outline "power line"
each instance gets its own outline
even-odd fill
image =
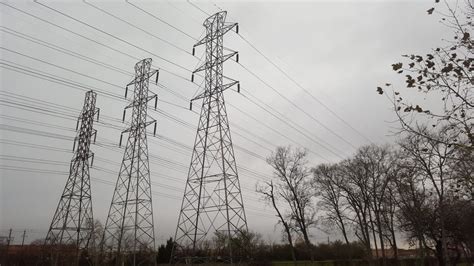
[[[72,73],[98,81],[108,85],[122,89],[124,89],[124,87],[116,84],[111,83],[99,78],[93,77],[89,75],[78,72],[62,66],[48,62],[44,60],[37,58],[31,56],[14,50],[3,47],[0,46],[0,49],[8,51],[8,52],[16,54],[30,59],[36,61],[55,67]],[[6,61],[8,60],[3,60]]]
[[[354,148],[356,148],[354,145],[339,135],[321,122],[313,116],[308,113],[301,108],[290,100],[285,96],[266,82],[253,72],[243,65],[239,63],[242,67],[279,95],[299,110],[305,114],[320,125],[346,143],[350,145]],[[73,17],[53,8],[39,2],[39,1],[35,0],[35,2],[62,15],[74,20],[80,23],[90,27],[107,35],[126,43],[135,47],[150,54],[156,55],[152,53],[115,36],[89,24],[79,20]],[[177,66],[190,72],[190,70],[177,64],[173,63],[172,64]],[[125,21],[115,16],[114,17],[123,21]],[[192,4],[189,0],[188,3]],[[162,59],[164,58],[157,56]],[[164,60],[168,62],[170,61]],[[325,144],[329,145],[328,143]]]
[[[150,162],[154,164],[160,165],[173,170],[182,169],[181,173],[186,174],[187,166],[181,163],[174,161],[150,153],[150,158],[156,159]],[[63,152],[70,153],[71,150],[56,148],[50,146],[40,145],[31,144],[23,142],[13,141],[0,140],[0,143],[22,146],[39,149],[53,150]],[[115,152],[122,152],[117,146],[113,146],[114,149],[110,148],[111,147],[101,145],[100,142],[106,139],[102,137],[98,139],[99,142],[94,144],[100,147],[103,147]],[[243,170],[259,178],[266,179],[266,176],[252,170],[248,169],[244,167]],[[116,165],[121,165],[114,162],[97,156],[96,155],[94,160],[104,161]],[[54,124],[48,123],[43,123],[46,127],[50,128],[54,126]],[[30,124],[33,120],[21,119],[19,120]],[[248,191],[255,192],[251,189],[247,188],[243,187]],[[68,128],[61,128],[64,130],[74,131]],[[115,174],[115,172],[111,172],[110,170],[106,170],[110,173]],[[61,162],[54,161],[55,165],[56,164]],[[43,135],[47,132],[42,131]],[[176,179],[174,180],[183,181],[180,179]],[[163,176],[162,172],[159,176]],[[48,160],[52,163],[53,161]]]
[[[43,174],[47,174],[58,175],[63,176],[69,173],[66,171],[59,171],[39,169],[33,168],[17,167],[5,165],[0,165],[0,169],[2,170],[20,172],[36,173]],[[165,198],[174,200],[178,201],[182,198],[176,195],[172,195],[161,192],[155,191],[157,190],[152,190],[152,194],[161,198]],[[257,217],[262,217],[275,218],[275,216],[268,213],[262,213],[262,209],[258,209],[254,208],[248,208],[253,211],[253,215]],[[111,186],[115,186],[115,183],[111,181],[99,178],[91,177],[91,180],[95,181],[95,182]]]
[[[187,79],[186,78],[186,80],[187,80]]]
[[[66,166],[70,164],[65,162],[60,161],[48,160],[42,159],[28,158],[15,156],[5,155],[0,155],[0,159],[2,160],[11,161],[23,162],[34,163],[44,164],[55,165],[59,165]]]
[[[45,123],[41,123],[44,125],[50,127],[54,127],[54,124]],[[20,120],[20,121],[29,123],[33,120],[21,119]],[[258,173],[255,172],[250,170],[246,170],[253,174],[258,176]],[[61,128],[61,129],[66,130],[73,131],[68,128],[62,127]],[[149,155],[157,159],[162,159],[162,158],[154,156],[155,155]],[[64,117],[63,118],[69,119],[73,119],[75,118],[69,117]],[[168,160],[169,163],[174,163],[176,166],[176,163]],[[39,131],[35,131],[34,134],[38,134]],[[43,133],[42,131],[40,135],[45,135],[44,131]],[[53,136],[55,137],[59,136],[57,134]],[[43,102],[40,100],[34,100],[36,101]],[[72,108],[63,108],[66,109],[74,109]],[[184,164],[183,166],[182,164],[181,167],[185,168]],[[264,178],[265,178],[265,176],[261,176]],[[45,103],[48,105],[48,102]],[[43,148],[46,146],[42,146]],[[96,144],[99,145],[100,147],[100,144]],[[53,105],[52,103],[51,105]],[[58,106],[60,106],[59,104]],[[183,173],[185,173],[184,171]],[[64,152],[64,149],[63,150]]]
[[[351,125],[350,123],[345,120],[328,106],[322,101],[320,100],[304,87],[294,79],[285,71],[275,63],[271,60],[251,43],[250,41],[241,34],[237,35],[248,44],[267,61],[276,68],[286,77],[297,86],[301,89],[309,96],[315,101],[325,108],[328,111],[332,114],[338,119],[355,132],[370,143],[372,143],[373,142],[358,130]]]
[[[265,139],[253,133],[242,127],[235,124],[231,126],[237,128],[242,131],[243,131],[252,136],[259,139],[261,141],[273,147],[275,147],[275,145],[274,144],[269,142]],[[179,93],[172,90],[168,88],[163,86],[162,88],[166,90],[178,98],[181,99],[187,103],[190,101],[184,96]],[[242,134],[234,132],[237,135],[271,152],[274,150],[268,148],[257,142],[242,135]],[[197,107],[198,111],[191,110],[194,114],[199,115],[198,112],[201,109]],[[228,103],[228,105],[232,105]],[[159,85],[158,85],[158,86],[162,87]]]
[[[331,133],[353,147],[356,148],[356,147],[352,145],[353,144],[343,138],[334,131],[332,130],[314,117],[302,109],[277,90],[262,79],[256,74],[248,69],[248,68],[242,65],[241,65],[246,71],[250,73],[267,86],[268,86],[281,97],[288,101],[288,102],[294,106],[299,110],[316,122],[322,126]],[[314,137],[320,140],[315,142],[321,146],[335,155],[340,157],[343,158],[339,155],[343,152],[338,151],[335,147],[321,139],[316,136]],[[337,151],[337,154],[329,150],[328,149],[328,148],[324,146],[326,145]],[[312,142],[316,141],[311,137],[309,137]],[[321,142],[326,144],[325,145],[321,144]],[[188,1],[188,3],[192,4],[193,5],[192,3]],[[305,134],[306,138],[307,137],[309,136]],[[249,91],[248,94],[250,94]]]
[[[264,122],[259,122],[261,126],[262,125],[270,130],[295,144],[303,147],[303,145],[299,142],[287,136],[268,125]],[[252,120],[259,121],[258,119],[239,108],[231,104],[228,105],[234,108],[252,119]],[[282,121],[286,124],[289,125],[289,123],[283,120],[270,111],[260,105],[256,105],[271,115]],[[323,159],[329,162],[326,158],[317,153],[311,149],[308,149],[310,152]]]
[[[174,121],[176,121],[182,125],[185,126],[190,129],[194,130],[194,129],[189,123],[185,122],[174,116],[163,111],[158,110],[158,113],[163,115],[168,118],[169,118]],[[236,146],[236,148],[250,155],[262,160],[265,160],[265,157],[261,156],[256,153],[244,148],[240,146]],[[31,107],[31,106],[20,104],[13,102],[9,101],[11,102],[6,103],[10,105],[13,104],[19,105],[21,106],[28,109],[29,108],[36,110],[35,111],[39,110],[45,112],[51,111],[49,110]],[[176,145],[181,145],[183,148],[183,144],[169,139],[167,139],[167,141],[171,141]],[[59,117],[63,118],[64,113],[58,112],[53,112],[55,111],[52,112],[58,115],[58,117]],[[115,126],[115,129],[121,130],[123,128]],[[184,146],[185,149],[191,149],[191,147],[189,146]],[[166,138],[163,136],[157,135],[161,138]],[[99,122],[99,125],[104,123],[103,122]],[[64,118],[68,118],[70,117],[66,117]],[[31,122],[35,123],[34,121]],[[1,99],[0,102],[2,102]]]
[[[166,3],[172,7],[180,12],[184,13],[184,11],[182,9],[178,7],[173,3],[175,1],[166,0]],[[203,22],[201,20],[196,18],[192,16],[190,16],[190,20],[191,18],[195,23],[200,24]],[[200,38],[201,37],[197,38],[200,39]]]
[[[33,68],[28,67],[20,65],[21,64],[16,64],[8,60],[0,59],[0,63],[0,67],[8,69],[31,76],[41,79],[45,80],[83,91],[85,91],[91,88],[97,88],[89,85],[84,87],[84,85],[69,79],[64,78],[38,70],[33,70]],[[110,92],[98,89],[97,91],[103,96],[122,101],[126,101],[122,97]]]
[[[273,61],[267,56],[251,42],[241,33],[238,34],[238,36],[253,49],[259,54],[269,63],[273,66],[281,73],[304,92],[308,95],[315,101],[322,106],[333,115],[360,136],[366,140],[370,143],[374,143],[371,140],[354,127],[348,122],[339,115],[322,101],[320,100],[312,93],[304,87]],[[214,3],[213,3],[218,9],[223,10]]]
[[[189,0],[186,0],[187,2],[201,12],[207,16],[210,16],[210,14],[200,8]]]
[[[35,158],[19,156],[4,155],[0,155],[1,160],[30,163],[46,165],[50,165],[57,166],[57,165],[66,166],[70,165],[70,162],[59,161],[55,160],[50,160]],[[27,143],[21,142],[13,142],[15,145],[28,147],[33,148],[42,149],[53,150],[70,153],[70,151],[63,151],[59,149],[49,146],[36,147]],[[183,192],[182,188],[177,187],[152,181],[151,183],[159,187],[167,188],[179,192]],[[91,168],[99,171],[113,175],[117,175],[115,171],[95,165]],[[94,156],[94,161],[105,162],[116,166],[120,166],[120,164],[115,162],[98,156]],[[160,178],[164,178],[175,181],[181,182],[184,180],[161,173],[157,175]],[[245,190],[256,194],[254,190],[244,187]],[[5,142],[0,139],[0,143],[4,143],[9,144],[9,141]],[[180,165],[181,168],[186,169],[187,167],[183,165]],[[255,200],[259,200],[255,197],[250,197]],[[173,164],[176,162],[169,162]],[[164,158],[158,158],[162,160]]]
[[[194,57],[190,52],[160,37],[135,25],[111,13],[91,3],[84,0],[83,1],[84,3],[118,20],[136,29],[165,43],[185,53]],[[126,2],[134,6],[136,6],[130,3],[128,1]]]
[[[181,147],[186,150],[192,149],[191,148],[191,147],[163,136],[158,135],[158,138],[162,139],[167,142],[171,143],[173,145]],[[263,174],[259,173],[258,173],[243,166],[241,166],[242,169],[264,180],[268,180],[269,177]],[[104,126],[110,127],[114,129],[120,130],[123,128],[104,123]],[[48,123],[42,122],[40,123],[44,126],[51,127],[55,127],[56,125]],[[35,133],[40,134],[41,136],[48,135],[43,131],[35,131]],[[75,120],[74,117],[60,117],[66,119]],[[28,123],[35,121],[24,119],[20,119]],[[62,127],[63,130],[73,131],[74,130],[68,128]],[[106,140],[110,142],[112,141],[105,139],[103,137],[98,139],[102,139]],[[56,134],[52,137],[60,136]],[[248,150],[244,149],[243,150],[248,152]],[[22,132],[27,133],[28,133],[23,130]],[[119,147],[113,146],[117,149]],[[34,106],[32,108],[36,110]],[[150,154],[150,156],[155,156],[151,154]],[[50,110],[46,110],[44,111],[48,111]],[[98,144],[96,143],[96,145],[100,145]],[[10,102],[13,103],[14,105],[14,102]]]
[[[72,150],[68,149],[52,147],[51,146],[41,145],[29,143],[21,142],[17,141],[0,139],[0,143],[8,145],[21,146],[30,148],[41,149],[45,150],[63,152],[68,153],[72,153]]]
[[[125,0],[125,2],[139,10],[148,15],[165,24],[193,40],[197,41],[197,39],[189,34],[171,24],[149,12],[142,8],[132,3],[128,0]]]
[[[249,150],[239,146],[237,146],[235,147],[250,155],[262,160],[265,160],[265,158]],[[183,146],[184,144],[175,141],[171,141],[176,145],[177,144],[182,146],[189,150],[192,147],[188,146]],[[48,111],[46,110],[34,107],[24,105],[22,106],[36,110],[40,110],[46,112]],[[119,127],[115,127],[115,129],[122,129]],[[12,102],[11,102],[8,104],[16,104]],[[172,118],[174,117],[170,115],[169,115],[168,116]],[[55,113],[59,114],[61,113],[57,112]],[[166,141],[170,141],[169,139]]]
[[[319,141],[316,141],[316,143],[324,148],[330,152],[337,156],[340,156],[341,151],[337,151],[337,149],[328,143],[323,140],[319,138]],[[335,153],[328,149],[322,144],[320,143],[323,142],[327,145],[336,150],[339,154]],[[304,134],[304,136],[308,137],[310,140],[315,141],[313,138],[309,137],[307,136],[309,135]],[[331,133],[335,133],[334,131]],[[299,131],[300,133],[302,132],[300,131]],[[275,91],[278,93],[276,90]],[[287,120],[290,121],[292,120]],[[316,138],[318,138],[317,136]]]
[[[135,48],[139,50],[147,53],[157,57],[164,61],[181,69],[185,70],[189,72],[193,72],[191,70],[187,68],[175,63],[172,61],[154,53],[150,51],[140,47],[128,41],[109,33],[101,29],[90,24],[80,20],[65,13],[40,2],[38,0],[34,0],[34,2],[42,6],[59,14],[77,22],[104,34],[112,38],[122,42]]]
[[[73,18],[70,16],[52,8],[40,3],[37,3],[55,11],[63,14],[63,15],[68,17],[77,21],[77,19]],[[323,126],[337,136],[340,137],[339,135],[321,123],[322,127]],[[302,109],[300,107],[299,109],[307,115],[312,117],[313,121],[315,118],[310,115]],[[108,33],[100,30],[101,29],[96,29],[98,30],[104,33],[105,34],[110,35],[112,35]],[[351,143],[346,140],[345,141],[345,142],[351,145],[352,145]],[[190,70],[185,68],[181,66],[180,66],[180,67],[189,71]],[[295,104],[290,101],[289,102],[293,104],[292,105],[296,106]],[[25,12],[20,10],[20,12],[21,12],[25,13]],[[96,28],[90,25],[88,25],[94,28]],[[80,23],[84,23],[83,24],[85,23],[81,21]],[[29,15],[31,15],[32,14],[27,13]],[[15,8],[13,9],[17,9],[17,10],[19,9]],[[252,72],[254,75],[256,74]],[[33,15],[31,16],[33,16],[36,17]],[[276,90],[275,91],[278,93]],[[192,4],[191,2],[190,4]],[[86,22],[85,24],[87,24]],[[84,37],[83,35],[82,37]],[[183,78],[182,76],[181,78]]]
[[[250,155],[255,156],[260,159],[265,160],[265,158],[261,156],[259,156],[252,152],[246,149],[239,147],[241,146],[236,146],[236,148],[240,149],[249,154]],[[176,118],[171,115],[167,115],[173,119],[178,119]],[[188,146],[184,148],[186,148],[188,149],[192,148]],[[190,127],[193,127],[189,125],[191,124],[184,124],[187,125]],[[240,167],[244,170],[247,170],[243,167]]]
[[[310,114],[288,98],[273,87],[248,68],[240,63],[238,63],[240,66],[252,75],[269,88],[276,93],[282,98],[284,99],[294,107],[298,110],[305,114],[308,117],[319,125],[321,126],[341,140],[347,144],[355,149],[357,149],[357,147],[340,135],[320,121],[317,118]]]
[[[122,87],[116,84],[111,83],[82,73],[54,64],[48,62],[16,51],[7,48],[1,47],[0,48],[1,49],[3,49],[9,52],[23,56],[33,60],[41,62],[61,69],[92,79],[115,87],[123,89],[122,88]],[[169,89],[165,86],[159,84],[160,87],[170,92],[174,95],[181,98],[185,99],[184,96],[178,94]],[[270,151],[273,151],[269,149],[256,142],[241,135],[237,133],[240,136]],[[176,105],[175,104],[167,102],[172,105]],[[164,100],[159,100],[162,101]]]
[[[121,51],[106,44],[99,42],[98,41],[73,31],[62,26],[44,19],[35,15],[15,7],[4,2],[0,2],[0,4],[4,5],[17,11],[23,14],[39,20],[50,25],[70,33],[74,35],[82,38],[92,42],[96,44],[111,50],[128,57],[136,61],[141,59],[127,53]],[[188,82],[188,78],[182,76],[166,69],[161,67],[160,69],[163,71],[180,78]]]
[[[40,61],[40,62],[51,65],[70,72],[96,80],[115,87],[121,88],[121,86],[87,75],[71,70],[67,68],[52,64],[43,60],[39,59],[20,53],[14,51],[6,48],[0,47],[0,49],[4,49],[10,52],[24,56],[34,60]],[[106,92],[95,87],[90,86],[80,85],[83,90],[87,90],[87,87],[92,87],[98,92],[107,96],[126,101],[117,94]],[[188,128],[193,129],[195,128],[191,124],[183,122],[183,121],[169,114],[167,114],[162,111],[157,111],[163,114],[167,117],[172,119],[183,125],[186,125]],[[264,160],[266,158],[255,153],[237,145],[236,148],[243,150],[248,154]],[[77,83],[76,86],[81,83]],[[247,139],[246,137],[242,136],[242,137]],[[11,61],[3,60],[9,62]],[[52,77],[57,77],[56,75]]]
[[[36,38],[32,36],[15,30],[4,26],[0,26],[0,30],[6,33],[14,36],[34,43],[48,48],[64,54],[95,64],[103,67],[129,76],[133,75],[133,73],[118,68],[114,66],[107,63],[102,62],[95,59],[79,53],[73,51],[46,41]]]
[[[45,137],[57,139],[68,140],[72,140],[73,138],[72,136],[70,137],[62,135],[51,133],[48,134],[43,131],[35,130],[31,129],[27,129],[19,127],[1,124],[0,125],[0,130],[5,130],[18,133],[21,133],[33,135]]]
[[[23,162],[44,164],[53,165],[61,165],[66,166],[70,163],[62,161],[41,159],[28,157],[18,156],[4,155],[0,155],[0,159],[4,160],[13,161]],[[71,153],[71,150],[58,148],[52,146],[46,145],[39,145],[25,142],[4,140],[0,139],[0,143],[10,145],[19,146],[43,150],[47,150],[60,152],[67,153]],[[171,169],[177,169],[176,166],[177,166],[184,170],[188,167],[173,161],[168,160],[170,164],[175,165],[174,167],[166,166],[155,161],[151,161],[152,164],[156,164]],[[112,165],[119,166],[121,165],[114,161],[109,160],[95,155],[94,157],[94,161],[104,162]],[[169,180],[177,181],[181,183],[183,180],[163,173],[159,173],[159,178],[165,178]],[[96,165],[91,168],[97,170],[107,173],[115,175],[116,172]],[[149,156],[158,160],[166,160],[168,159],[160,157],[153,155]],[[151,181],[151,183],[161,187],[166,187],[167,185]],[[171,186],[167,186],[171,189],[177,191],[182,192],[182,189]],[[256,191],[246,187],[242,187],[247,191],[254,193]],[[185,175],[185,171],[179,171]],[[254,197],[251,197],[255,200],[259,200]]]
[[[10,61],[1,59],[0,61],[4,61],[10,63],[8,64],[0,62],[0,65],[8,66],[7,69],[19,72],[24,74],[29,75],[52,82],[67,86],[73,88],[82,90],[86,90],[89,88],[93,88],[100,94],[115,100],[126,102],[124,98],[117,94],[102,90],[94,86],[86,85],[67,79],[52,74],[46,73],[42,71],[36,70],[31,70],[32,68],[17,64],[22,67],[18,67],[11,64],[16,64]],[[115,84],[89,76],[89,78],[94,79],[118,88],[122,88]],[[85,75],[71,70],[63,67],[59,67],[68,71],[74,72],[80,75]],[[175,104],[164,101],[160,99],[159,101],[167,103],[176,106]]]

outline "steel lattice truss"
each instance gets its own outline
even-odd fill
[[[132,102],[124,109],[124,120],[126,109],[132,108],[131,126],[121,134],[129,133],[122,162],[106,223],[101,249],[116,261],[127,260],[127,255],[132,255],[134,263],[136,253],[155,251],[155,242],[149,162],[146,127],[154,122],[156,132],[156,121],[147,117],[147,106],[149,101],[154,99],[156,108],[157,95],[149,93],[149,80],[154,74],[158,80],[158,70],[150,70],[152,59],[144,59],[135,65],[136,78],[126,86],[134,84],[134,90]],[[124,97],[127,97],[127,90]]]
[[[93,220],[89,164],[89,159],[93,158],[93,154],[90,150],[91,139],[96,136],[96,130],[93,129],[94,118],[96,114],[98,119],[98,110],[95,106],[96,102],[97,94],[91,90],[86,93],[82,112],[78,120],[76,130],[80,126],[78,133],[74,141],[74,154],[70,164],[70,173],[56,210],[46,237],[45,244],[58,252],[67,246],[75,248],[76,250],[87,248],[93,231]]]
[[[204,24],[207,32],[206,36],[193,47],[206,44],[206,62],[193,72],[193,81],[195,72],[205,71],[205,90],[192,100],[203,99],[196,137],[185,190],[175,237],[175,244],[172,256],[172,262],[177,263],[182,262],[191,263],[201,261],[213,261],[219,256],[228,262],[237,261],[228,240],[247,232],[247,225],[230,131],[224,99],[223,91],[239,83],[223,76],[223,62],[238,53],[234,52],[224,55],[223,50],[223,35],[230,30],[237,27],[237,23],[225,23],[226,12],[219,12],[205,20]],[[203,251],[205,244],[218,235],[225,238],[225,246],[215,248],[224,251],[224,255]],[[224,85],[224,79],[230,81]]]

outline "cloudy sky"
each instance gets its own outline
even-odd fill
[[[225,36],[224,46],[240,52],[240,64],[230,60],[225,65],[225,75],[241,81],[242,93],[230,90],[225,93],[249,228],[262,233],[265,239],[279,241],[280,228],[275,228],[276,219],[270,207],[261,202],[254,191],[257,183],[271,177],[272,172],[264,160],[278,145],[288,145],[307,148],[311,165],[338,161],[354,153],[358,146],[373,143],[389,143],[395,141],[393,117],[388,100],[375,92],[376,87],[388,81],[397,86],[403,86],[391,70],[390,64],[399,61],[402,53],[426,53],[450,35],[441,25],[437,15],[429,16],[425,12],[435,1],[227,1],[221,2],[187,1],[75,1],[3,2],[0,6],[1,25],[0,158],[0,235],[4,235],[12,227],[17,241],[25,228],[29,241],[45,236],[67,177],[77,117],[82,106],[85,90],[92,89],[98,93],[97,107],[101,109],[101,120],[94,126],[98,131],[97,143],[91,147],[97,158],[91,171],[94,217],[105,222],[123,152],[118,146],[121,130],[127,127],[120,121],[127,102],[116,97],[124,95],[124,87],[132,79],[134,63],[144,58],[152,58],[154,67],[160,69],[160,86],[151,86],[152,91],[159,95],[158,110],[148,113],[158,121],[158,136],[149,138],[149,144],[155,224],[158,244],[174,234],[199,115],[188,110],[189,100],[201,90],[202,78],[190,83],[190,71],[202,63],[203,47],[196,49],[196,56],[191,56],[192,46],[204,33],[202,20],[221,9],[228,11],[227,21],[239,23],[241,36],[231,32]],[[315,242],[338,238],[337,233],[314,229],[312,233]],[[256,48],[281,69],[277,68],[251,46]]]

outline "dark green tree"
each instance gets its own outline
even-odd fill
[[[158,251],[157,262],[160,263],[168,263],[170,262],[172,247],[173,249],[173,238],[169,237],[171,238],[167,240],[166,245],[163,245],[163,244],[159,246]]]

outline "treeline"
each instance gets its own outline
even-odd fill
[[[235,259],[244,261],[248,263],[252,262],[261,264],[266,262],[279,261],[292,261],[291,248],[288,244],[270,244],[263,241],[261,235],[257,233],[246,233],[232,240],[233,253],[238,254]],[[316,260],[358,260],[366,259],[366,252],[364,246],[360,243],[356,242],[347,244],[339,241],[327,243],[322,243],[312,247]],[[173,239],[169,238],[166,244],[159,245],[157,257],[157,262],[163,264],[169,263],[173,244]],[[295,244],[299,260],[310,260],[311,256],[304,247],[304,242],[299,242]],[[209,243],[209,247],[223,246],[217,238],[214,238],[213,243]],[[202,252],[206,252],[204,249]]]
[[[400,141],[398,146],[367,146],[360,148],[353,157],[335,164],[318,166],[312,169],[314,187],[318,190],[318,205],[324,214],[319,216],[326,225],[337,228],[348,242],[348,229],[354,232],[355,237],[369,250],[373,247],[380,252],[377,256],[386,257],[386,249],[392,249],[395,257],[397,257],[397,235],[399,231],[411,245],[419,248],[421,257],[425,255],[424,250],[431,250],[441,261],[445,261],[447,256],[458,258],[462,256],[470,257],[474,249],[472,221],[474,221],[474,206],[472,200],[472,185],[464,183],[464,174],[472,174],[473,168],[472,152],[468,158],[465,149],[458,146],[450,146],[415,135],[410,135]]]
[[[299,260],[302,250],[315,260],[319,255],[309,240],[309,229],[317,225],[340,232],[345,245],[351,245],[352,240],[358,242],[364,252],[364,258],[381,257],[398,257],[398,240],[400,236],[412,246],[420,251],[419,256],[423,257],[429,254],[435,254],[441,264],[448,260],[455,261],[463,257],[471,257],[474,250],[474,209],[472,179],[474,168],[474,160],[471,150],[462,145],[452,146],[417,135],[411,134],[399,141],[398,145],[390,146],[371,145],[362,147],[351,157],[334,164],[321,164],[310,168],[305,150],[280,147],[268,158],[268,163],[275,169],[273,180],[260,184],[257,190],[274,209],[289,246],[293,248],[294,258]],[[447,138],[446,131],[438,131],[432,139]],[[295,237],[302,238],[304,246],[293,244]],[[428,131],[424,134],[435,134]]]

